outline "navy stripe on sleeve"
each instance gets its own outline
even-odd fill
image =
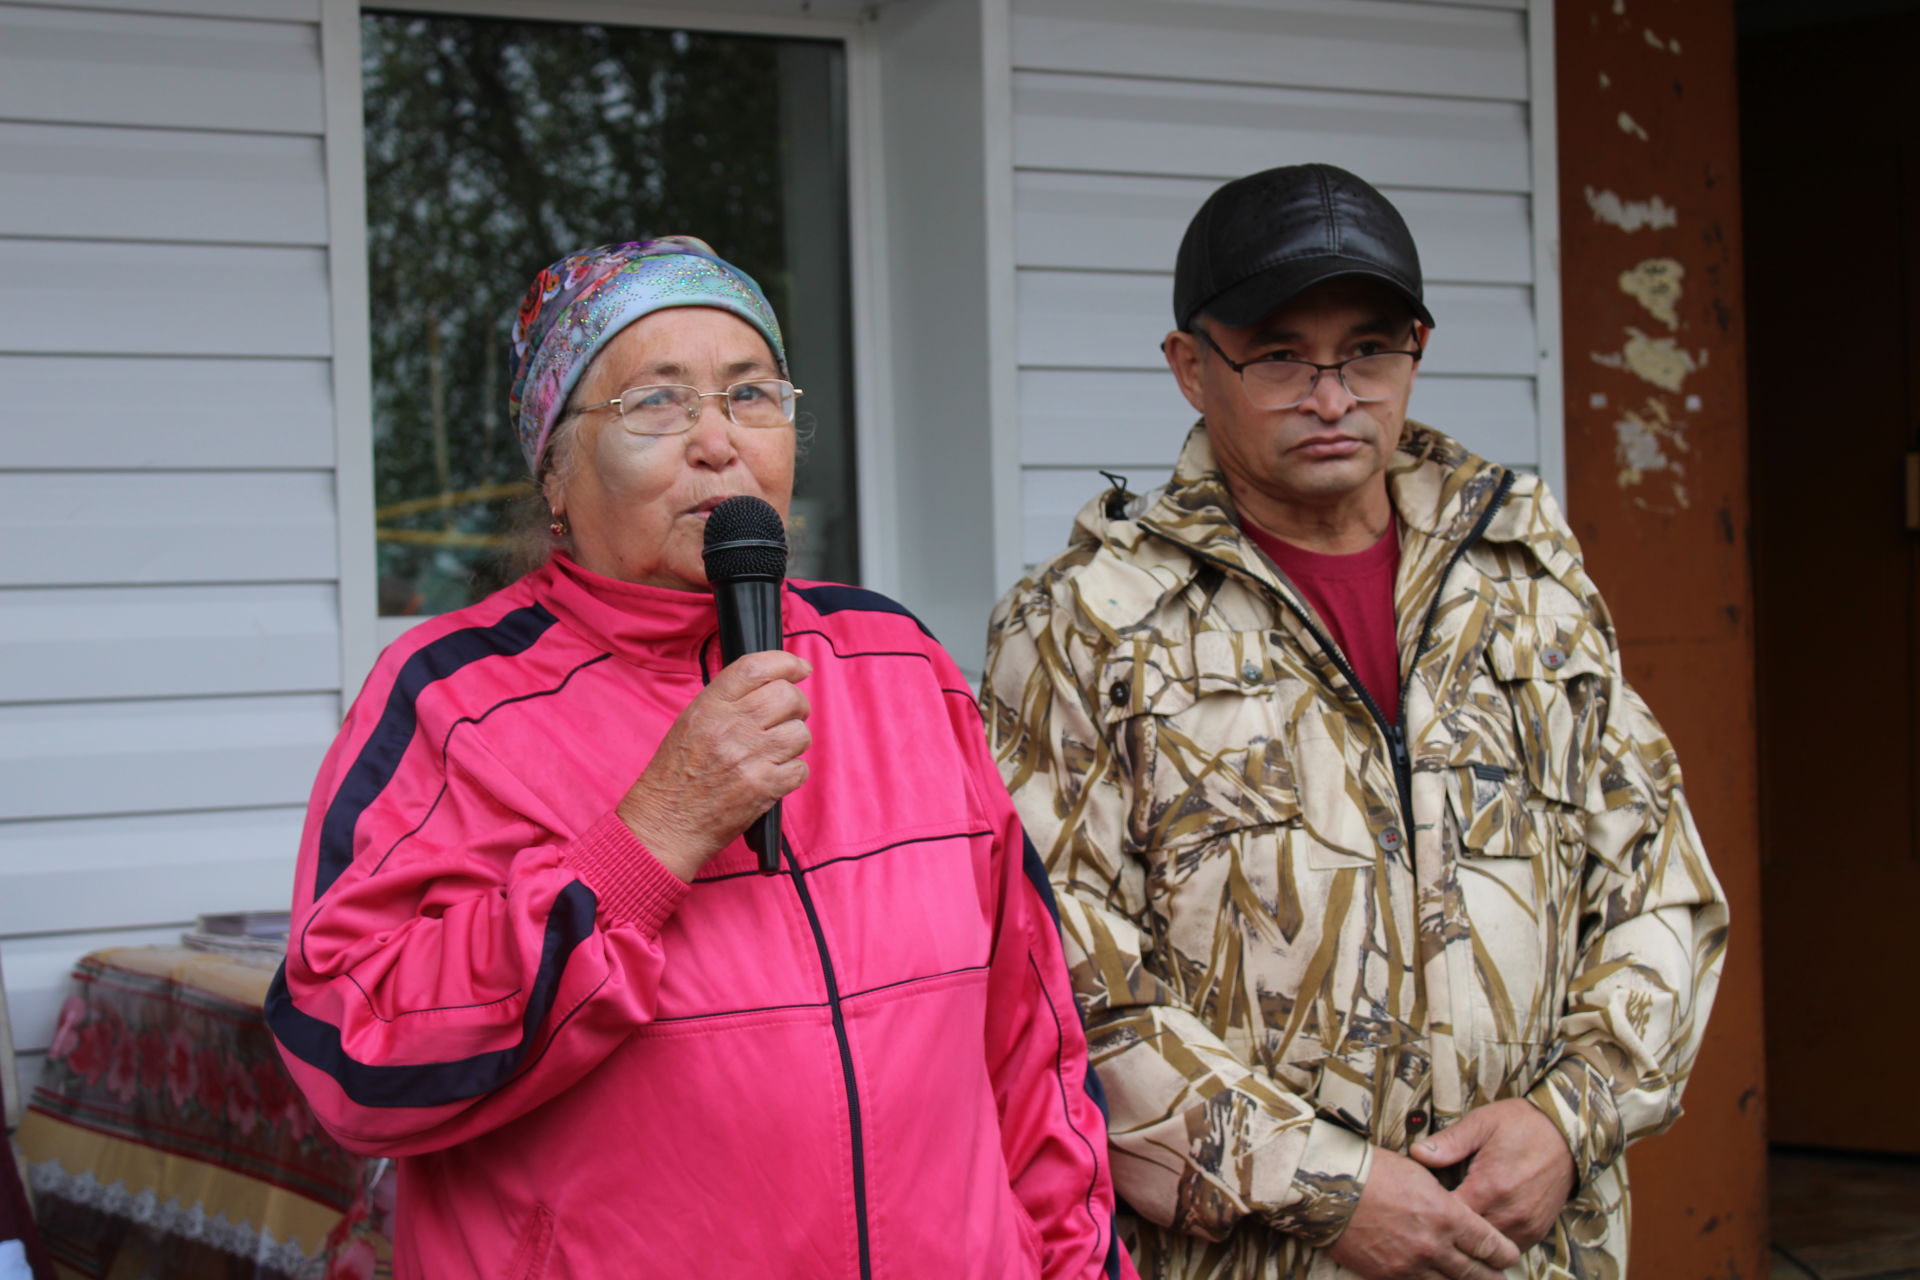
[[[1123,1207],[1117,1185],[1114,1189],[1115,1205],[1115,1216],[1109,1218],[1108,1250],[1103,1267],[1103,1274],[1115,1280],[1120,1280],[1122,1249],[1117,1237],[1117,1214]],[[1085,1090],[1096,1105],[1104,1126],[1111,1122],[1103,1085],[1090,1061],[1085,1076]],[[1111,1173],[1111,1159],[1108,1166]]]
[[[1060,928],[1060,918],[1057,904],[1044,862],[1029,838],[1022,829],[1023,848],[1023,868],[1027,878],[1040,897],[1057,932]]]
[[[362,813],[374,803],[396,772],[417,730],[417,699],[430,684],[450,676],[472,662],[488,657],[516,655],[531,647],[557,620],[542,605],[534,604],[510,612],[490,626],[461,629],[430,643],[406,660],[396,678],[380,718],[331,801],[322,822],[319,840],[314,897],[320,898],[352,863],[354,830]]]
[[[903,605],[882,594],[861,588],[837,584],[821,584],[813,586],[791,588],[792,592],[804,599],[822,616],[844,611],[878,612],[907,617],[928,639],[936,639],[922,622]]]
[[[296,1057],[332,1077],[355,1104],[370,1107],[433,1107],[492,1093],[509,1082],[521,1068],[553,1006],[565,967],[574,949],[593,931],[598,899],[584,883],[573,880],[557,895],[547,922],[538,969],[530,989],[518,1044],[447,1062],[382,1066],[360,1062],[346,1054],[338,1028],[297,1008],[290,994],[284,962],[274,978],[264,1006],[267,1023],[279,1042]]]
[[[1061,930],[1058,906],[1044,862],[1022,828],[1023,868],[1027,878],[1044,904],[1057,933]],[[1083,1077],[1085,1092],[1095,1105],[1103,1123],[1102,1138],[1110,1118],[1103,1086],[1090,1060]],[[1117,1237],[1117,1223],[1111,1215],[1108,1221],[1108,1250],[1102,1268],[1102,1274],[1117,1280],[1121,1273],[1122,1250]],[[1115,1187],[1116,1207],[1119,1192]]]

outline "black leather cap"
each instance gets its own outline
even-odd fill
[[[1196,314],[1204,314],[1224,324],[1244,327],[1260,320],[1312,285],[1339,276],[1374,277],[1400,293],[1423,324],[1435,324],[1423,301],[1421,269],[1413,239],[1399,212],[1379,191],[1355,175],[1334,166],[1316,163],[1271,169],[1229,182],[1211,195],[1191,221],[1179,249],[1175,270],[1174,309],[1177,327],[1187,330]]]

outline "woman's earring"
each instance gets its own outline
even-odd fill
[[[565,536],[569,530],[563,515],[555,512],[549,527],[550,532],[555,538]]]

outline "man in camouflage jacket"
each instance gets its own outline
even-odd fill
[[[1375,236],[1373,271],[1353,272],[1351,251],[1302,289],[1276,284],[1283,302],[1257,330],[1180,296],[1194,289],[1184,246],[1168,360],[1202,417],[1166,486],[1141,498],[1112,490],[1080,511],[1068,548],[1013,589],[994,610],[983,704],[1004,775],[1054,883],[1093,1058],[1109,1100],[1114,1176],[1141,1274],[1189,1280],[1291,1276],[1618,1277],[1625,1271],[1628,1143],[1672,1124],[1709,1010],[1725,940],[1726,906],[1691,822],[1671,744],[1623,676],[1613,626],[1564,519],[1540,480],[1487,462],[1403,414],[1411,384],[1385,402],[1357,402],[1336,362],[1375,347],[1320,344],[1323,323],[1403,301],[1425,320],[1411,240],[1379,193],[1342,171],[1304,165],[1240,181],[1269,203],[1311,178],[1314,210],[1349,204],[1398,226]],[[1369,692],[1305,598],[1246,533],[1243,522],[1322,530],[1358,496],[1400,542],[1391,600],[1401,688]],[[1278,317],[1287,321],[1275,357],[1323,362],[1305,404],[1276,412],[1233,400]],[[1297,440],[1324,438],[1331,424],[1356,443],[1298,457]]]

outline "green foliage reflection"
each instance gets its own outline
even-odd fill
[[[499,584],[488,563],[507,498],[526,476],[506,415],[508,325],[521,292],[539,269],[571,249],[659,234],[697,234],[757,278],[779,314],[788,315],[789,275],[783,227],[779,41],[734,35],[370,13],[362,21],[377,507],[382,613],[437,612],[460,606]]]

